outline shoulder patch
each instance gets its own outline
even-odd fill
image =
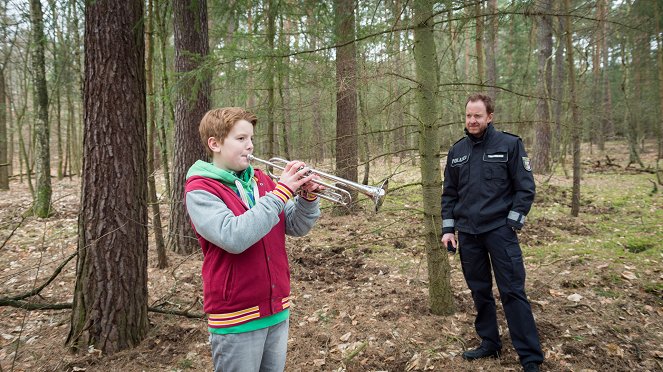
[[[531,172],[532,171],[530,158],[528,157],[522,157],[522,161],[524,169],[529,172]]]
[[[520,138],[519,136],[505,131],[502,131],[502,133],[518,138]]]

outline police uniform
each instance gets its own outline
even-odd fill
[[[481,347],[487,350],[499,351],[502,347],[498,330],[495,301],[492,292],[492,267],[507,321],[512,342],[523,365],[532,362],[540,364],[544,359],[530,304],[525,293],[525,271],[521,251],[515,230],[522,227],[535,195],[535,185],[529,161],[522,142],[518,136],[497,131],[490,122],[481,138],[474,137],[466,131],[467,136],[456,142],[449,151],[446,164],[442,200],[443,234],[458,230],[461,264],[466,282],[471,290],[477,312],[474,328],[482,340]]]

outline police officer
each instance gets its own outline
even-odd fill
[[[461,266],[476,307],[475,329],[482,341],[477,349],[465,351],[462,355],[464,359],[469,360],[499,356],[502,346],[498,329],[495,301],[492,292],[492,267],[507,321],[512,342],[525,371],[537,371],[544,358],[530,304],[525,293],[525,270],[516,231],[522,228],[534,198],[535,186],[529,160],[519,137],[495,129],[492,123],[494,109],[491,98],[481,94],[472,94],[466,102],[466,136],[455,143],[449,151],[446,164],[442,200],[443,231],[442,243],[453,252],[460,245]],[[453,234],[458,230],[458,244]]]

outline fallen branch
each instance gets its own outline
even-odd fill
[[[38,303],[21,300],[13,300],[6,298],[2,298],[0,301],[0,306],[8,306],[28,310],[55,310],[72,309],[72,303]],[[148,312],[182,316],[194,319],[202,319],[205,317],[205,313],[195,312],[191,312],[187,310],[183,311],[177,310],[171,310],[152,307],[148,307]]]
[[[30,302],[23,300],[14,300],[6,298],[0,298],[0,306],[9,306],[26,310],[53,310],[72,309],[72,303],[36,303]]]
[[[587,307],[589,309],[593,312],[597,312],[596,311],[591,305],[583,303],[577,303],[579,304],[567,305],[565,306],[568,308],[577,308],[583,306]]]
[[[35,288],[28,292],[18,295],[4,298],[0,298],[0,306],[3,300],[15,301],[22,300],[37,295],[57,277],[67,263],[72,259],[79,253],[75,252],[65,259],[65,261],[58,266],[54,271],[52,275],[40,286]]]
[[[0,246],[0,250],[2,250],[11,238],[15,232],[21,225],[26,218],[25,213],[22,213],[21,215],[21,219],[19,222],[10,233]]]
[[[180,311],[182,310],[170,310],[153,307],[148,307],[148,311],[156,313],[183,316],[189,318],[197,319],[201,319],[205,318],[205,314],[204,313],[196,312],[191,312],[188,310]]]

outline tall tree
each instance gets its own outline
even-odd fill
[[[7,117],[6,113],[7,109],[6,102],[5,73],[4,75],[5,65],[4,63],[0,68],[0,190],[9,190],[9,169],[8,152],[7,121]]]
[[[155,155],[154,146],[156,139],[156,107],[154,89],[154,18],[154,7],[153,0],[148,0],[148,6],[146,16],[145,41],[146,39],[146,83],[148,104],[147,109],[147,163],[148,185],[148,203],[150,206],[152,214],[152,226],[157,254],[157,267],[162,269],[168,266],[165,244],[163,234],[159,204],[157,197],[155,175],[155,168],[154,161]]]
[[[35,169],[37,180],[37,187],[33,209],[34,213],[39,217],[48,217],[50,213],[52,192],[50,174],[50,164],[48,98],[44,56],[46,41],[44,33],[43,14],[40,0],[30,0],[30,17],[32,29],[32,66],[34,103],[36,112],[35,129],[36,140],[35,145],[35,154],[36,162]]]
[[[488,91],[489,96],[495,101],[497,100],[497,67],[496,54],[498,39],[498,24],[499,18],[497,14],[497,0],[488,0],[488,9],[490,14],[489,21],[489,28],[487,34],[487,40],[488,44],[485,49],[486,57],[486,84],[489,86]]]
[[[534,171],[538,173],[548,173],[550,170],[550,146],[551,136],[549,103],[550,91],[552,84],[552,25],[552,0],[543,0],[538,3],[541,16],[537,17],[540,24],[538,30],[538,46],[539,44],[537,91],[538,96],[537,103],[537,118],[535,128],[535,143],[532,163]]]
[[[178,78],[176,89],[177,99],[175,117],[175,128],[172,193],[168,246],[177,253],[192,253],[199,247],[183,204],[184,189],[186,173],[191,165],[198,159],[206,159],[206,153],[199,139],[198,128],[200,121],[210,106],[210,84],[208,74],[201,70],[203,60],[208,54],[208,35],[207,4],[206,0],[173,0],[175,52],[175,67]]]
[[[564,35],[566,30],[564,17],[558,17],[558,26],[556,34],[557,44],[555,50],[554,60],[555,67],[552,91],[553,107],[554,134],[551,139],[552,159],[557,160],[561,155],[560,150],[562,139],[562,106],[564,94],[564,84],[566,73],[565,74],[564,60],[565,40]],[[558,11],[562,11],[563,5],[558,4]]]
[[[145,74],[143,27],[143,1],[96,0],[86,3],[85,10],[84,163],[83,167],[76,279],[70,330],[67,342],[73,349],[86,352],[90,346],[109,354],[136,346],[146,335],[148,330],[147,303],[147,204]]]
[[[157,139],[159,144],[161,159],[161,164],[163,171],[165,190],[166,195],[171,196],[170,176],[168,144],[167,128],[175,121],[174,110],[170,92],[169,71],[167,62],[168,58],[166,47],[169,37],[165,19],[169,9],[170,1],[155,0],[154,9],[155,7],[155,20],[158,31],[161,68],[161,110],[159,123],[157,133]]]
[[[655,8],[656,31],[657,51],[657,61],[659,97],[659,110],[657,138],[658,142],[657,159],[658,159],[663,159],[663,39],[661,36],[661,7],[659,3]],[[658,160],[657,161],[657,167],[658,165]]]
[[[573,166],[573,179],[572,196],[571,215],[577,217],[579,213],[580,201],[580,183],[581,175],[580,152],[580,139],[582,127],[581,126],[577,101],[573,42],[573,30],[570,13],[571,11],[571,0],[565,0],[564,5],[564,12],[566,20],[566,31],[565,36],[567,56],[568,78],[570,103],[572,114],[572,122],[570,127],[572,140]]]
[[[438,68],[436,47],[433,32],[434,19],[433,14],[433,8],[434,0],[415,0],[413,4],[414,16],[414,53],[416,69],[418,118],[419,122],[419,149],[421,160],[420,168],[421,174],[424,210],[423,221],[425,230],[427,259],[428,265],[430,308],[432,313],[440,315],[450,314],[454,312],[453,298],[450,283],[450,267],[446,250],[441,248],[439,232],[441,231],[441,199],[442,185],[440,163],[439,140],[439,123],[437,118],[444,116],[437,113]]]
[[[474,8],[475,14],[476,29],[475,36],[475,47],[477,62],[477,80],[479,84],[484,84],[484,51],[483,42],[484,16],[482,10],[482,5],[483,1],[477,1]]]
[[[335,12],[336,60],[336,112],[337,116],[336,123],[336,166],[337,174],[341,177],[356,182],[358,178],[357,164],[358,160],[357,125],[357,67],[355,37],[355,13],[354,0],[334,0]],[[356,200],[357,193],[353,192],[352,199]]]
[[[600,10],[599,23],[602,47],[601,48],[601,55],[603,63],[602,76],[602,99],[601,131],[603,138],[608,138],[612,135],[614,124],[613,126],[612,105],[612,97],[610,84],[609,67],[610,67],[608,43],[608,31],[607,12],[611,5],[609,0],[599,0]]]
[[[275,113],[275,77],[274,73],[276,57],[267,56],[266,80],[267,86],[267,127],[268,149],[267,151],[268,159],[276,155],[277,143]],[[277,10],[276,6],[277,0],[268,0],[266,33],[267,49],[270,54],[274,51],[275,43],[275,22]]]

